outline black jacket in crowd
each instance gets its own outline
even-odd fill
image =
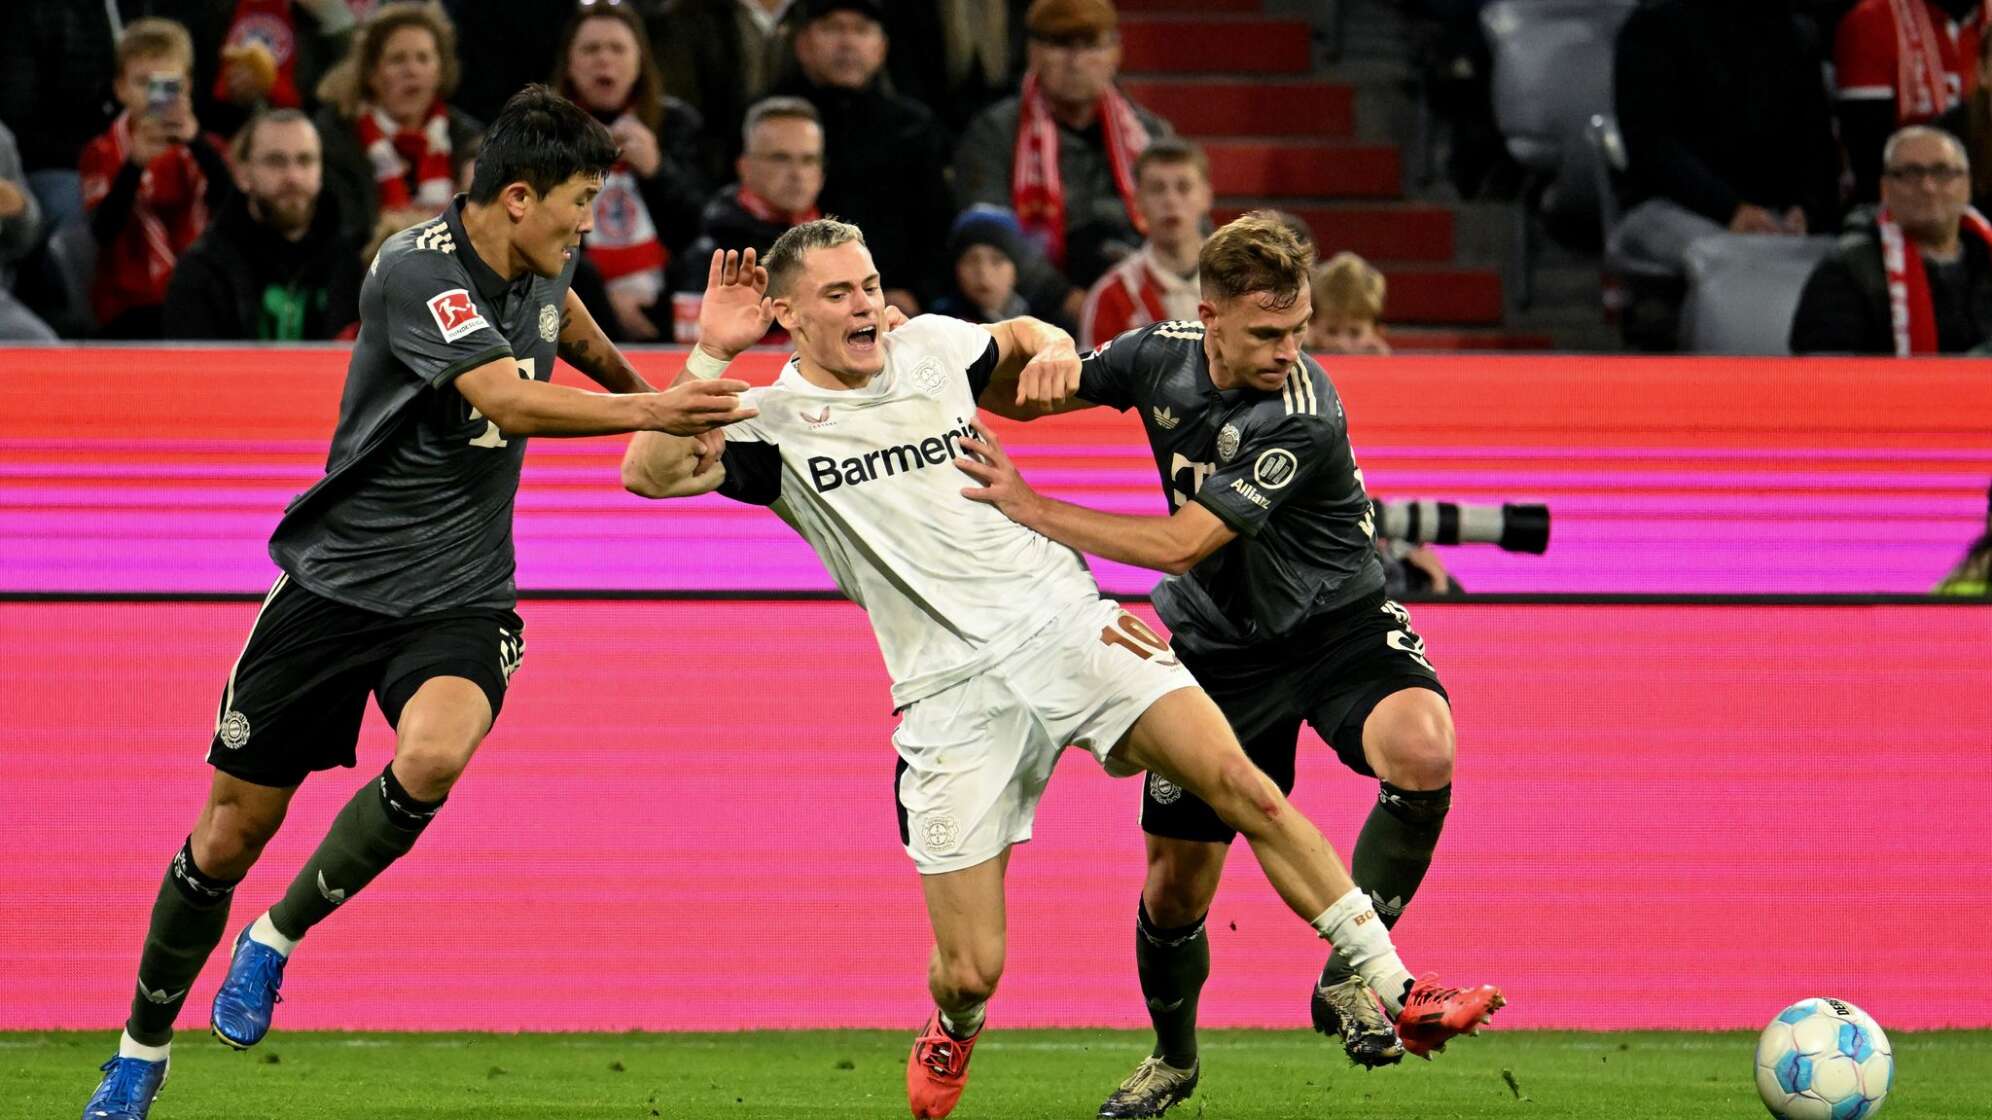
[[[1886,271],[1882,262],[1880,239],[1871,223],[1843,236],[1835,253],[1820,263],[1805,284],[1790,330],[1789,341],[1792,353],[1894,354],[1894,340]],[[1940,353],[1964,354],[1992,340],[1992,251],[1968,231],[1963,234],[1962,283],[1946,283],[1943,271],[1926,268]]]
[[[188,340],[314,341],[331,339],[358,320],[358,296],[364,270],[357,243],[342,234],[336,201],[322,194],[312,223],[303,238],[293,243],[251,217],[246,197],[237,192],[177,264],[168,289],[164,313],[164,332],[168,338]]]
[[[714,249],[741,250],[751,247],[764,258],[775,240],[790,227],[779,222],[764,220],[749,211],[738,202],[740,183],[729,183],[710,198],[703,210],[700,236],[685,253],[675,256],[673,263],[673,289],[679,291],[703,291]]]
[[[825,147],[824,185],[817,207],[824,213],[858,225],[863,231],[885,288],[908,288],[924,299],[942,289],[941,262],[935,248],[945,243],[955,210],[946,177],[950,146],[934,114],[923,104],[887,91],[877,77],[863,91],[818,86],[799,75],[774,92],[801,97],[813,104],[821,116]]]
[[[1661,0],[1633,11],[1621,29],[1616,44],[1615,107],[1630,163],[1626,176],[1627,206],[1654,197],[1666,198],[1726,226],[1742,202],[1780,213],[1795,205],[1804,210],[1812,231],[1837,228],[1839,159],[1821,68],[1822,52],[1808,25],[1797,18],[1790,0]]]

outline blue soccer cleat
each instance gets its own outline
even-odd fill
[[[280,991],[286,956],[251,939],[246,927],[236,941],[227,974],[214,999],[211,1016],[211,1025],[215,1038],[239,1051],[259,1043],[269,1030],[274,1006],[281,1001]]]
[[[169,1060],[149,1061],[143,1059],[115,1056],[100,1067],[105,1076],[82,1112],[82,1120],[145,1120],[168,1075]]]

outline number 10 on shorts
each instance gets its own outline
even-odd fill
[[[1174,665],[1178,663],[1167,642],[1136,616],[1122,611],[1113,624],[1102,628],[1100,639],[1103,644],[1118,646],[1127,650],[1145,661],[1160,657],[1159,665]]]

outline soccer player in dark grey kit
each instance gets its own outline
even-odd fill
[[[1287,792],[1293,786],[1299,725],[1311,723],[1351,770],[1380,779],[1379,795],[1352,853],[1352,873],[1386,924],[1393,925],[1426,873],[1449,805],[1455,739],[1446,694],[1403,607],[1385,598],[1368,501],[1339,398],[1322,368],[1298,349],[1310,316],[1309,250],[1271,216],[1253,213],[1218,230],[1201,249],[1201,322],[1168,322],[1135,329],[1086,355],[1076,378],[1025,386],[1015,419],[1097,405],[1139,410],[1174,514],[1165,518],[1108,514],[1041,497],[1026,485],[993,439],[962,442],[977,458],[958,461],[983,486],[965,491],[1051,539],[1097,556],[1169,572],[1153,596],[1180,658],[1221,708],[1253,760]],[[1156,1116],[1191,1094],[1198,1077],[1195,1011],[1210,959],[1204,924],[1234,834],[1194,795],[1151,775],[1140,814],[1149,856],[1135,942],[1141,983],[1158,1037],[1156,1049],[1102,1106],[1102,1117]],[[1316,1028],[1340,1037],[1352,1061],[1374,1067],[1437,1048],[1416,1021],[1391,1023],[1361,980],[1332,956],[1311,997]]]
[[[738,400],[746,382],[688,379],[655,393],[616,351],[569,288],[580,238],[591,226],[592,202],[619,151],[606,129],[585,112],[538,86],[511,98],[485,135],[471,189],[435,219],[388,238],[362,284],[361,320],[324,478],[288,506],[269,546],[280,569],[223,690],[207,760],[215,771],[208,800],[161,884],[144,944],[129,1021],[83,1120],[144,1120],[165,1077],[174,1020],[192,983],[225,932],[230,894],[282,823],[292,794],[310,772],[355,764],[355,742],[370,692],[398,735],[393,762],[354,794],[280,901],[241,932],[211,1014],[214,1035],[236,1049],[255,1045],[267,1031],[288,956],[307,932],[414,846],[493,723],[526,644],[516,607],[512,515],[527,435],[576,436],[650,430],[697,437],[717,457],[717,427],[755,414]],[[616,395],[550,385],[557,355]]]

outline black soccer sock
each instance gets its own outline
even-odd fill
[[[139,964],[137,986],[126,1027],[133,1040],[148,1046],[164,1045],[172,1038],[174,1021],[195,978],[224,935],[233,891],[238,881],[223,880],[205,874],[194,864],[190,836],[170,865],[152,909],[149,927]]]
[[[272,923],[285,938],[298,939],[410,849],[444,801],[422,802],[412,798],[395,778],[390,767],[360,789],[335,818],[327,834],[277,904],[268,912]]]
[[[1210,970],[1210,952],[1204,917],[1178,929],[1156,927],[1143,904],[1138,907],[1136,950],[1140,983],[1157,1037],[1154,1055],[1176,1068],[1189,1068],[1197,1059],[1196,1017],[1200,992]]]
[[[1381,782],[1378,798],[1360,833],[1352,855],[1351,870],[1355,882],[1371,896],[1374,907],[1387,928],[1392,928],[1414,895],[1429,867],[1451,802],[1451,785],[1428,791],[1407,790]],[[1323,987],[1341,982],[1354,974],[1338,955],[1331,955],[1320,976]]]

